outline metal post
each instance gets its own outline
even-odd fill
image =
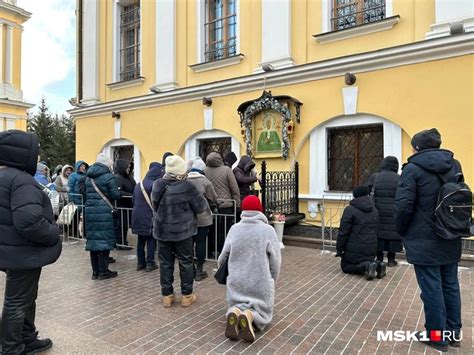
[[[297,162],[295,162],[295,170],[294,174],[295,178],[295,200],[294,213],[298,213],[299,211],[299,163]]]
[[[266,199],[267,195],[266,190],[266,174],[267,170],[266,161],[262,161],[261,168],[262,180],[261,184],[262,198],[262,205],[264,213],[267,214],[266,207]]]

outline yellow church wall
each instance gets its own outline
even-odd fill
[[[13,28],[13,41],[15,45],[13,47],[13,62],[12,83],[15,88],[21,88],[21,56],[22,30],[18,28]]]

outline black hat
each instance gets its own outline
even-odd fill
[[[354,198],[356,198],[364,196],[368,196],[370,192],[368,187],[364,185],[362,185],[355,187],[353,190],[353,194]]]
[[[431,129],[422,131],[415,134],[410,142],[415,150],[420,151],[427,149],[438,149],[441,145],[441,136],[439,132],[435,127]]]

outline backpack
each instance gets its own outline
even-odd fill
[[[439,191],[436,207],[434,213],[435,217],[434,226],[434,230],[436,235],[444,239],[451,240],[455,240],[462,237],[469,237],[472,220],[472,193],[468,185],[463,181],[462,174],[453,174],[451,171],[446,174],[438,176],[443,183]]]

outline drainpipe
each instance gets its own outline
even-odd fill
[[[77,25],[76,32],[77,45],[76,46],[76,56],[77,72],[76,76],[77,82],[77,103],[81,103],[83,96],[83,0],[77,0],[76,2],[77,6],[76,11]]]

